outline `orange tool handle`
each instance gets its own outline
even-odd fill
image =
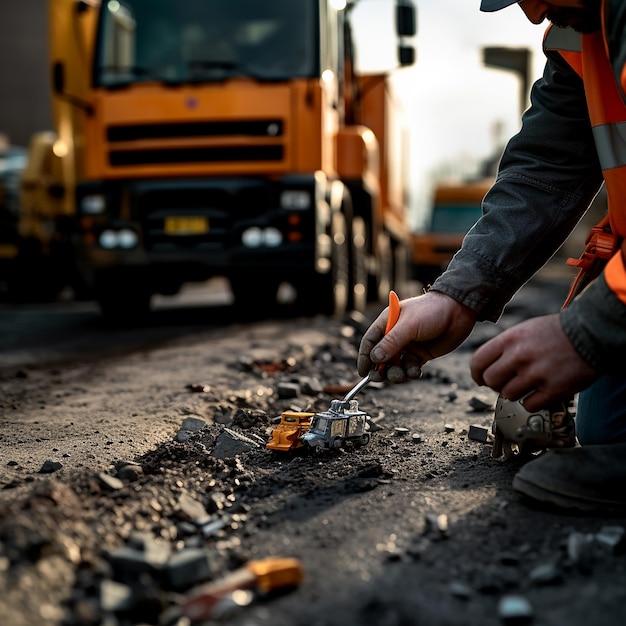
[[[389,296],[389,306],[388,317],[385,330],[385,336],[394,327],[398,320],[400,315],[400,302],[398,296],[394,291],[390,291]],[[378,372],[382,372],[386,364],[380,363],[375,368]]]
[[[389,298],[389,309],[388,318],[385,330],[385,336],[394,327],[398,320],[400,315],[400,302],[398,296],[394,291],[390,291]]]

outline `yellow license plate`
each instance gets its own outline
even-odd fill
[[[198,235],[207,233],[209,230],[209,223],[208,218],[200,216],[178,216],[174,217],[166,217],[164,228],[167,235]]]
[[[9,259],[14,258],[18,256],[18,249],[16,245],[8,244],[0,244],[0,258]]]

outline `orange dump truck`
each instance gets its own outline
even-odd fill
[[[286,411],[282,413],[280,423],[274,427],[270,441],[266,444],[266,448],[279,451],[287,451],[299,448],[304,445],[300,438],[309,429],[314,413]]]
[[[414,278],[426,284],[434,281],[445,269],[455,253],[461,246],[464,236],[482,214],[481,204],[483,198],[493,183],[491,179],[477,181],[440,183],[435,188],[431,210],[427,226],[423,231],[412,234],[412,250]]]
[[[39,189],[25,189],[21,236],[37,243],[44,258],[53,239],[57,247],[72,251],[82,280],[93,292],[104,313],[123,318],[149,309],[152,294],[175,294],[184,283],[223,275],[229,280],[236,304],[261,308],[274,304],[281,285],[288,282],[305,312],[339,313],[385,296],[410,270],[410,235],[407,224],[407,169],[405,137],[391,79],[392,72],[414,62],[415,9],[410,0],[385,0],[376,5],[393,16],[393,36],[375,42],[393,51],[394,65],[374,74],[356,74],[355,43],[359,34],[353,19],[362,2],[329,0],[48,0],[55,136],[43,166],[55,176],[39,177]]]

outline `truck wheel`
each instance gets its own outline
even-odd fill
[[[367,230],[363,219],[359,217],[355,217],[352,222],[351,229],[350,281],[350,288],[348,305],[350,309],[361,313],[365,312],[368,300],[367,235]]]
[[[399,242],[394,246],[393,257],[393,288],[401,298],[408,297],[408,287],[411,275],[411,256],[409,247],[406,243]]]
[[[337,449],[341,448],[342,442],[342,440],[341,436],[337,436],[330,440],[329,445],[329,449]]]
[[[297,287],[297,307],[305,315],[318,314],[337,317],[345,315],[348,305],[348,296],[350,280],[349,251],[345,216],[341,213],[335,212],[332,217],[329,235],[330,249],[330,264],[329,271],[324,274],[314,272],[310,276],[299,279]]]
[[[393,285],[394,259],[389,235],[385,233],[380,233],[377,240],[377,255],[378,269],[377,273],[374,277],[374,281],[371,292],[375,302],[386,302]]]

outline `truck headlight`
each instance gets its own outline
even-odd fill
[[[283,241],[283,235],[280,230],[273,227],[262,228],[256,227],[251,227],[242,232],[242,241],[243,245],[249,248],[258,248],[262,246],[273,247],[279,246]]]
[[[309,192],[304,190],[284,190],[280,195],[280,205],[282,209],[299,210],[305,210],[310,208],[311,204],[311,196]]]
[[[124,228],[119,230],[107,229],[102,232],[98,240],[99,245],[103,248],[108,250],[119,249],[125,249],[127,250],[136,247],[138,240],[138,236],[136,232],[128,228]]]
[[[93,194],[91,195],[87,195],[82,198],[80,202],[80,209],[83,214],[94,215],[100,214],[104,212],[106,208],[106,201],[104,196],[100,194]]]
[[[138,241],[138,236],[133,230],[129,229],[123,229],[117,232],[118,238],[118,247],[125,249],[132,249],[137,245]]]
[[[262,245],[263,239],[263,233],[261,229],[256,227],[252,227],[245,230],[242,235],[242,243],[247,247],[252,248],[256,248]]]
[[[104,230],[100,235],[99,240],[99,244],[102,248],[110,250],[116,248],[118,245],[118,235],[116,231],[110,230]]]
[[[282,243],[283,239],[282,233],[278,229],[270,227],[264,230],[264,242],[266,246],[271,247],[277,247]]]

